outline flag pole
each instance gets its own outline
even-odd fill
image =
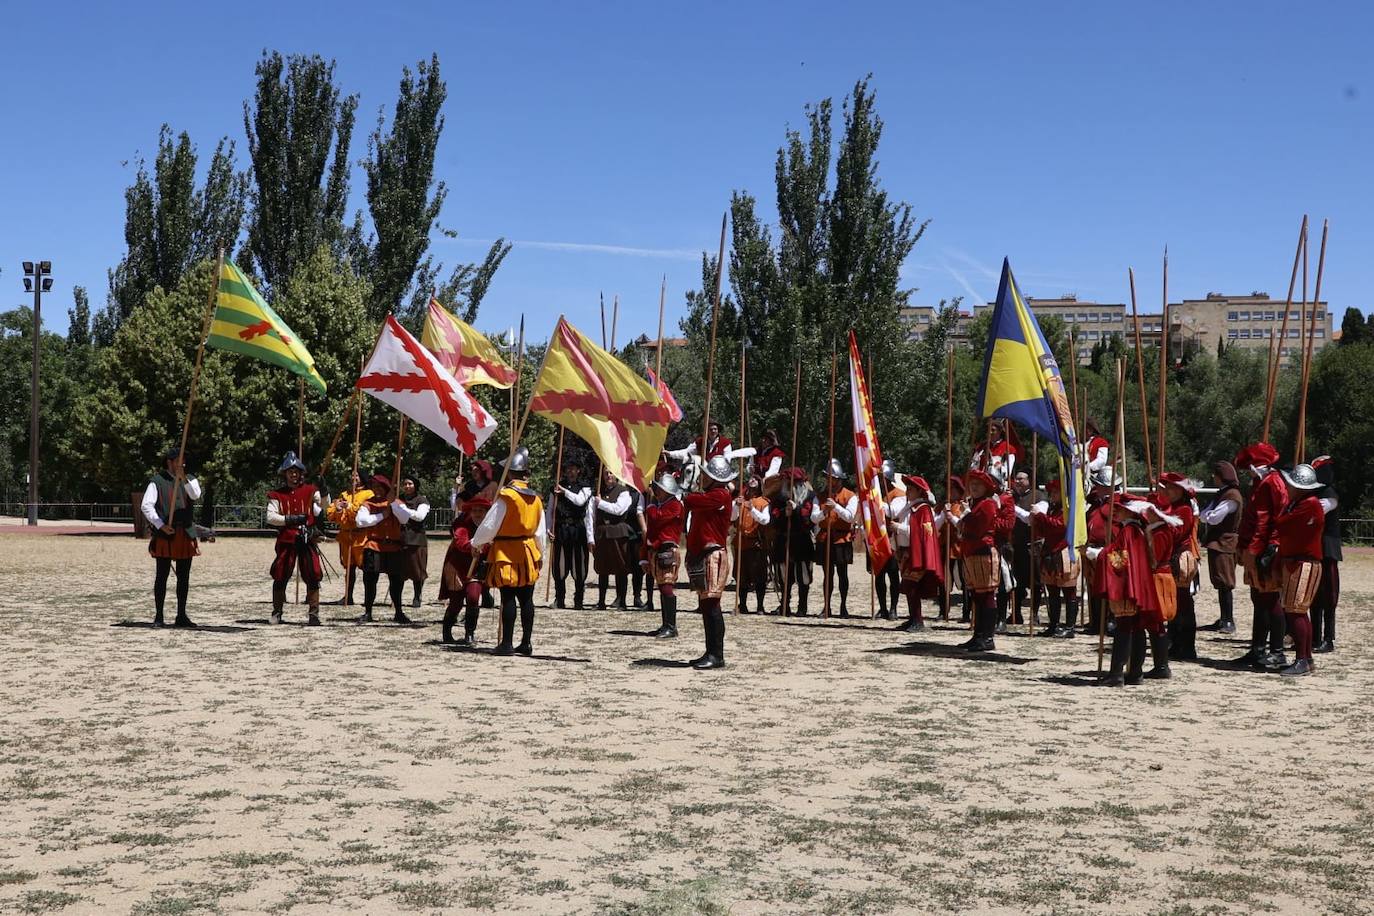
[[[184,477],[184,461],[193,411],[203,360],[206,338],[208,334],[217,301],[218,287],[224,261],[224,251],[222,247],[218,250],[215,272],[211,281],[206,306],[202,319],[198,345],[187,402],[178,456],[182,468],[175,476],[174,483],[164,516],[167,524],[171,524],[173,511],[180,494]]]
[[[709,447],[708,437],[709,431],[718,318],[721,296],[722,282],[725,269],[724,260],[725,243],[728,214],[723,214],[721,228],[716,280],[712,311],[710,346],[708,356],[706,386],[704,402],[703,431],[701,441],[701,452],[698,456],[704,467]]]
[[[523,434],[529,418],[534,399],[532,396],[525,404],[516,434],[512,439],[507,457],[502,464],[502,472],[496,488],[497,497],[509,478],[509,467]],[[546,364],[549,351],[552,347],[552,337],[549,346],[545,349],[534,383],[536,387]],[[522,316],[518,361],[518,365],[523,364],[524,340],[523,330],[524,324]],[[479,559],[475,553],[470,563],[468,576],[471,577]],[[500,636],[499,615],[496,615],[498,619],[498,640]],[[563,316],[559,315],[559,325],[563,324]]]
[[[618,293],[613,297],[613,306],[611,330],[610,341],[610,349],[613,354],[614,351],[617,335],[618,313]]]
[[[793,512],[789,506],[787,513],[785,535],[782,604],[784,615],[791,616],[790,592],[791,578],[790,554],[791,550],[791,533]],[[796,379],[794,399],[793,420],[790,456],[794,462],[795,468],[798,430],[798,421],[802,368],[802,361],[798,358],[796,366]],[[788,488],[789,496],[795,496],[794,482],[789,477]]]
[[[1307,337],[1304,348],[1297,437],[1294,453],[1294,463],[1302,463],[1305,458],[1306,413],[1308,390],[1316,325],[1317,308],[1320,302],[1320,293],[1323,275],[1325,251],[1330,221],[1324,219],[1313,298],[1310,303],[1305,303],[1305,307],[1310,314]]]
[[[1030,605],[1026,613],[1028,635],[1034,636],[1034,627],[1038,617],[1037,564],[1034,549],[1033,525],[1028,525],[1029,531],[1028,547],[1029,573],[1029,599]],[[1031,497],[1034,501],[1037,497],[1038,459],[1038,433],[1032,431],[1032,459],[1030,473]],[[1063,485],[1061,480],[1061,499]]]
[[[952,427],[954,392],[954,344],[946,342],[947,405],[946,424],[946,469],[944,493],[946,508],[952,508],[951,500],[952,466]],[[951,560],[953,536],[953,526],[947,523],[944,527],[944,598],[941,614],[942,619],[949,620],[951,588]]]
[[[870,619],[876,619],[877,615],[876,602],[876,585],[878,573],[868,552],[867,528],[865,531],[864,547],[870,574]],[[870,394],[870,406],[873,388],[874,366],[874,357],[871,347],[864,381]],[[886,506],[886,492],[882,492],[883,500]],[[858,470],[856,466],[856,485],[858,482]],[[851,389],[851,403],[855,393]],[[892,617],[896,618],[895,606]],[[862,514],[863,506],[862,500],[860,506]],[[881,466],[878,473],[881,478]],[[852,353],[850,359],[852,363]]]
[[[298,448],[297,452],[298,456],[303,456],[304,406],[304,388],[305,386],[304,377],[298,377],[299,390],[298,397]]]
[[[346,403],[345,410],[342,415],[334,433],[329,447],[317,470],[316,478],[322,481],[332,465],[332,460],[345,429],[356,408],[356,402],[360,391],[355,387],[352,394]]]
[[[1133,269],[1128,267],[1134,329],[1135,350],[1143,439],[1143,443],[1147,472],[1147,482],[1152,486],[1154,475],[1154,465],[1152,453],[1143,363],[1144,357],[1136,298]]]
[[[662,375],[663,349],[664,336],[663,331],[666,294],[666,273],[661,284],[658,325],[658,329],[655,366],[655,377],[661,381]]]
[[[1308,225],[1308,217],[1305,213],[1302,220],[1286,299],[1284,307],[1279,337],[1277,342],[1271,337],[1269,351],[1269,362],[1267,374],[1266,401],[1265,416],[1261,441],[1268,442],[1276,387],[1278,369],[1281,362],[1281,351],[1285,341],[1287,328],[1300,261],[1305,256]]]
[[[825,559],[825,596],[822,615],[823,619],[830,619],[831,600],[833,540],[834,530],[832,526],[836,508],[832,505],[826,519],[827,523]],[[825,473],[828,478],[834,458],[835,398],[837,367],[837,352],[832,344],[832,365],[829,420],[828,458]],[[827,497],[833,504],[835,494],[827,493]],[[831,488],[827,479],[827,492]]]
[[[742,559],[744,516],[746,504],[745,458],[739,458],[739,476],[740,484],[736,533],[735,572],[736,588],[734,614],[738,615],[740,611],[743,582],[743,568]],[[746,432],[746,406],[745,408],[747,363],[746,342],[742,338],[740,352],[740,410],[739,433],[745,447],[750,443]],[[660,316],[660,354],[661,352],[661,320]]]
[[[554,523],[551,527],[550,536],[550,554],[554,558],[550,566],[550,574],[546,580],[546,586],[544,599],[546,604],[549,600],[554,572],[552,567],[557,561],[557,505],[561,483],[561,475],[564,446],[565,427],[559,426],[559,433],[555,472],[555,484],[552,496]]]
[[[1172,353],[1172,337],[1169,319],[1169,306],[1167,294],[1168,282],[1168,254],[1166,245],[1163,258],[1161,344],[1158,386],[1157,427],[1158,431],[1156,439],[1158,458],[1156,469],[1161,476],[1166,470],[1166,455],[1167,449],[1166,426],[1167,400],[1167,379],[1170,360]]]
[[[1113,454],[1109,472],[1112,476],[1108,507],[1106,542],[1097,563],[1110,563],[1109,553],[1113,536],[1113,512],[1117,497],[1114,478],[1117,459],[1124,459],[1124,404],[1125,372],[1123,362],[1119,357],[1116,362],[1116,376],[1117,388],[1115,426],[1112,447]],[[1110,610],[1110,601],[1104,597],[1099,616],[1099,632],[1097,673],[1100,680],[1102,674],[1105,649],[1106,620]],[[1124,465],[1123,467],[1123,488],[1125,483]]]

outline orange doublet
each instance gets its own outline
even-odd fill
[[[542,499],[536,494],[519,492],[527,488],[527,483],[519,481],[501,490],[497,496],[504,504],[504,514],[499,528],[489,548],[487,585],[495,587],[521,587],[535,584],[539,575],[542,556],[536,541],[536,535],[543,510]]]

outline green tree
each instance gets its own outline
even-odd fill
[[[218,248],[232,249],[238,240],[246,204],[247,176],[234,170],[234,143],[226,138],[218,142],[200,189],[195,184],[198,155],[186,131],[174,137],[169,125],[162,125],[152,175],[140,158],[133,184],[126,189],[125,256],[109,275],[108,304],[95,325],[96,341],[107,346],[118,327],[140,305],[155,287],[173,288],[193,263],[214,256]]]
[[[298,266],[313,257],[322,244],[338,262],[359,253],[361,228],[345,226],[349,181],[349,152],[358,96],[344,96],[334,80],[335,63],[316,55],[293,55],[285,59],[279,52],[266,52],[256,66],[257,83],[253,103],[244,102],[244,121],[252,172],[251,206],[246,244],[239,266],[260,273],[267,293],[288,282]]]
[[[1374,467],[1368,459],[1368,443],[1374,439],[1374,391],[1368,383],[1374,367],[1374,341],[1323,348],[1314,359],[1311,375],[1307,413],[1308,433],[1307,459],[1328,453],[1334,459],[1342,513],[1348,516],[1374,502]]]
[[[1347,307],[1341,325],[1341,332],[1340,345],[1345,346],[1367,342],[1374,339],[1374,331],[1361,311],[1354,307]]]

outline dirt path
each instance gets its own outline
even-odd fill
[[[1206,665],[1177,665],[1175,680],[1121,691],[1092,688],[1096,642],[999,637],[999,654],[973,659],[948,651],[966,632],[939,626],[912,637],[880,621],[728,619],[726,671],[703,674],[671,666],[700,652],[699,618],[687,613],[676,643],[620,634],[657,625],[649,613],[539,611],[533,661],[439,648],[436,604],[425,605],[426,628],[354,627],[343,608],[325,608],[326,628],[267,627],[269,542],[233,539],[210,545],[193,570],[192,615],[206,627],[196,632],[149,629],[151,561],[134,539],[2,536],[12,582],[0,599],[0,811],[0,910],[139,913],[387,911],[849,913],[931,911],[1190,913],[1219,912],[1374,912],[1367,861],[1374,847],[1374,718],[1369,710],[1374,554],[1355,551],[1345,565],[1338,653],[1319,658],[1319,676],[1293,682]],[[1231,659],[1245,646],[1208,632],[1198,642],[1205,657]],[[1215,620],[1215,600],[1205,591],[1198,618]],[[856,583],[852,604],[867,609],[867,581]],[[488,611],[478,634],[491,645],[495,617]],[[1248,601],[1240,597],[1236,614],[1248,626]]]

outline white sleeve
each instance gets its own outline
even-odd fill
[[[1094,546],[1089,546],[1085,548],[1085,554],[1089,560],[1093,560],[1095,561],[1102,551],[1103,548]]]
[[[1338,498],[1332,497],[1324,497],[1319,500],[1324,513],[1331,513],[1339,506]]]
[[[782,465],[782,460],[781,456],[774,456],[771,460],[767,470],[764,475],[764,479],[770,478],[780,473]]]
[[[270,498],[267,505],[266,514],[266,521],[269,526],[276,527],[284,527],[286,522],[284,514],[281,511],[279,499]]]
[[[1096,453],[1090,460],[1087,467],[1091,471],[1096,471],[1106,467],[1109,460],[1109,451],[1107,447],[1103,447],[1098,449]]]
[[[600,498],[595,499],[595,506],[602,511],[618,517],[624,516],[628,511],[631,505],[631,496],[628,490],[621,493],[617,500],[613,503]]]
[[[480,547],[490,543],[495,537],[504,519],[506,508],[506,503],[505,499],[499,499],[492,506],[471,538],[471,542],[474,547]]]
[[[1031,519],[1031,511],[1025,509],[1018,505],[1014,507],[1015,514],[1018,520],[1025,523],[1029,523]]]
[[[449,495],[449,506],[451,511],[456,511],[456,507],[458,499],[458,493],[456,488],[451,488]]]
[[[375,526],[380,523],[382,519],[382,514],[374,515],[365,503],[358,508],[355,518],[355,528],[367,528]]]
[[[408,523],[412,516],[410,509],[400,500],[393,500],[390,504],[390,508],[392,513],[402,525]]]
[[[150,482],[144,492],[140,505],[141,512],[150,525],[160,530],[164,523],[157,506],[157,488],[155,483]]]
[[[771,514],[768,504],[761,509],[755,508],[751,505],[750,512],[752,516],[758,524],[766,526],[770,524],[771,520]]]
[[[683,449],[665,450],[665,454],[676,460],[682,461],[686,460],[698,450],[695,441]]]
[[[852,523],[858,511],[859,500],[856,494],[843,506],[837,504],[835,510],[835,514],[844,521]]]
[[[565,488],[563,496],[567,498],[573,505],[581,507],[586,504],[591,495],[590,489],[586,487],[582,487],[575,492]]]
[[[202,489],[198,480],[194,477],[186,477],[183,484],[183,489],[189,499],[193,501],[199,500],[202,495]]]
[[[542,557],[547,552],[548,536],[548,530],[545,519],[544,513],[539,513],[537,528],[535,534],[535,540]]]
[[[1226,499],[1201,512],[1200,517],[1203,522],[1209,525],[1217,525],[1231,514],[1237,504],[1232,500]]]
[[[812,524],[818,524],[824,516],[824,512],[821,499],[818,498],[813,501],[813,507],[810,514],[810,520]]]
[[[587,540],[589,546],[594,545],[595,541],[594,531],[595,529],[594,506],[589,499],[584,516],[584,522]]]

